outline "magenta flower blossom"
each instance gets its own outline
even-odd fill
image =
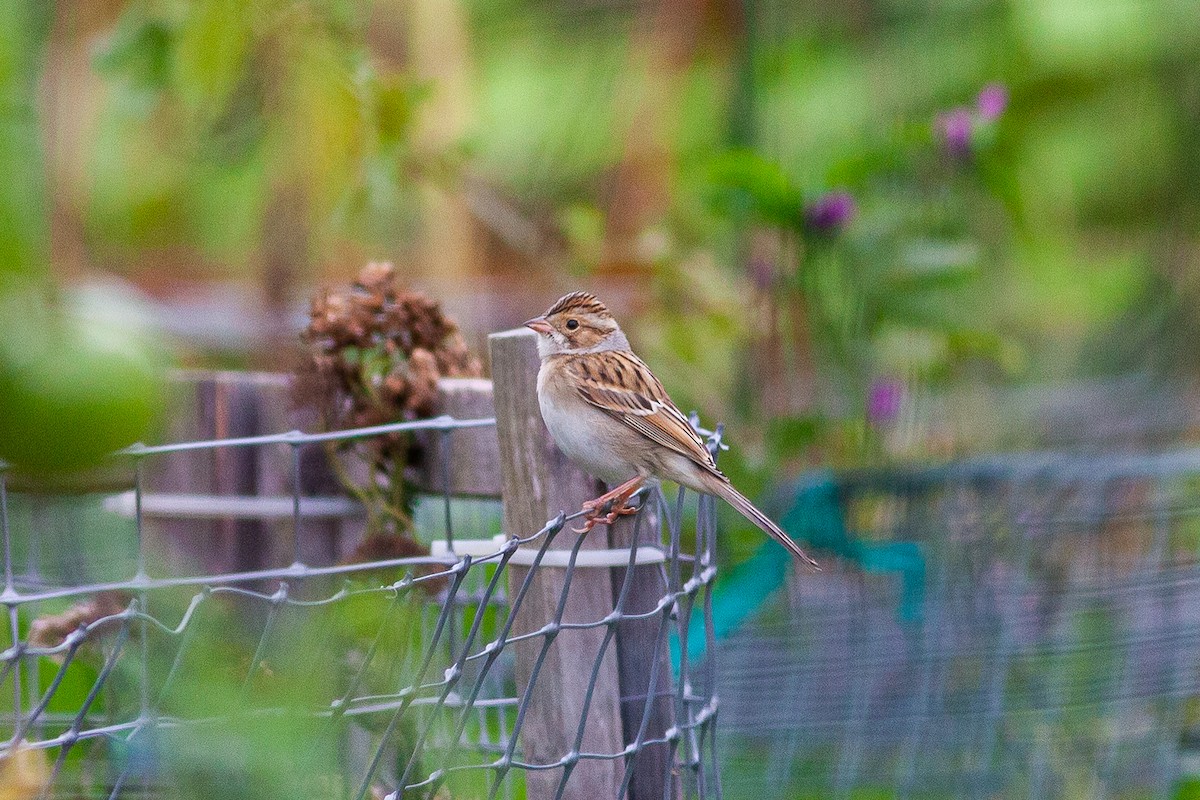
[[[961,158],[970,155],[972,135],[974,124],[970,111],[964,107],[959,107],[937,115],[934,124],[935,135],[940,141],[946,152],[953,156]]]
[[[955,158],[966,159],[971,155],[978,125],[995,122],[1006,110],[1009,100],[1009,91],[1002,83],[990,83],[982,88],[978,94],[974,108],[960,106],[938,114],[934,119],[933,126],[935,138],[947,154]]]
[[[836,190],[825,194],[820,197],[805,209],[805,221],[813,230],[829,234],[847,226],[857,213],[857,207],[853,197],[847,190]]]
[[[976,104],[979,115],[984,121],[994,121],[1002,115],[1008,106],[1009,94],[1007,87],[1000,83],[992,83],[985,86],[978,95]]]
[[[904,398],[905,388],[902,382],[893,378],[875,379],[869,386],[866,401],[866,413],[868,421],[874,424],[885,424],[894,420],[898,415]]]

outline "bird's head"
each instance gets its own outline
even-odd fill
[[[609,350],[629,350],[628,341],[606,306],[592,294],[585,292],[573,292],[559,299],[542,315],[529,320],[523,324],[539,334],[538,346],[539,354],[543,359],[551,355],[588,353]]]

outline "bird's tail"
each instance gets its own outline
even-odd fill
[[[806,554],[781,528],[756,507],[730,484],[726,482],[714,483],[709,490],[727,501],[745,517],[777,541],[795,557],[814,570],[820,570],[817,562]]]

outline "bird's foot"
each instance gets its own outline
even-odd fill
[[[641,487],[645,479],[639,476],[629,480],[597,498],[584,502],[582,508],[584,515],[584,528],[574,529],[576,533],[587,533],[599,523],[611,525],[621,516],[637,513],[638,508],[628,508],[628,501]]]
[[[615,493],[611,492],[594,500],[586,501],[582,506],[584,513],[584,528],[573,528],[575,533],[587,533],[598,524],[612,525],[619,517],[636,514],[640,507],[629,507],[628,502],[633,493]]]

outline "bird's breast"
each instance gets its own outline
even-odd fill
[[[544,362],[539,374],[538,387],[539,406],[544,423],[558,447],[567,457],[593,475],[609,483],[623,482],[637,474],[638,470],[623,454],[622,441],[632,433],[626,426],[587,403],[569,383],[556,374],[555,368]]]

